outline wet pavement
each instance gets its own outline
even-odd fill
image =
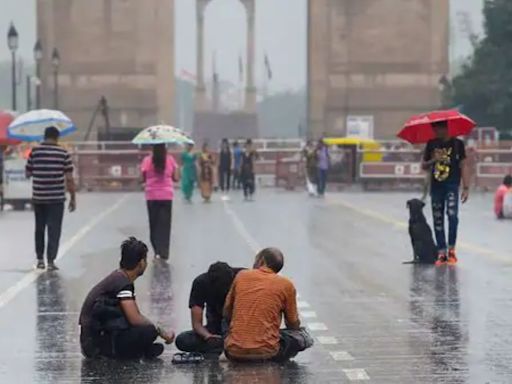
[[[268,190],[261,192],[254,203],[243,202],[241,196],[233,193],[230,201],[222,201],[219,196],[210,204],[185,205],[177,199],[174,210],[171,264],[152,263],[143,277],[136,282],[138,304],[151,319],[177,331],[189,329],[188,295],[192,279],[214,261],[223,260],[234,266],[251,266],[255,250],[263,246],[277,246],[285,252],[284,274],[292,278],[297,287],[302,321],[316,337],[316,345],[287,364],[233,364],[225,360],[205,362],[197,366],[174,366],[170,362],[175,347],[168,348],[161,359],[153,362],[85,361],[79,353],[77,320],[82,300],[92,285],[117,266],[120,242],[130,234],[147,240],[147,218],[142,194],[85,194],[80,196],[78,212],[66,216],[58,273],[40,273],[32,271],[32,215],[29,211],[0,213],[0,362],[0,383],[106,383],[129,382],[160,383],[350,383],[356,381],[377,383],[512,383],[512,330],[509,325],[512,312],[512,257],[510,239],[512,222],[499,222],[493,219],[490,195],[475,195],[461,213],[460,262],[457,267],[441,267],[402,265],[412,254],[406,229],[408,194],[347,193],[329,195],[325,200],[311,199],[302,194]]]

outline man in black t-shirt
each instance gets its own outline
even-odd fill
[[[113,272],[96,285],[88,294],[83,304],[79,319],[81,348],[85,357],[91,358],[99,356],[118,358],[154,358],[161,355],[164,349],[162,344],[154,344],[155,339],[159,336],[169,345],[174,339],[174,333],[165,331],[151,322],[141,314],[135,300],[135,294],[134,281],[144,273],[147,265],[147,246],[142,242],[132,237],[121,244],[121,254],[120,269]]]
[[[222,324],[223,318],[223,309],[225,300],[235,276],[243,268],[232,268],[227,263],[217,262],[209,266],[208,272],[198,275],[193,282],[190,294],[189,305],[191,312],[192,326],[193,330],[179,334],[176,339],[176,347],[180,350],[186,352],[193,352],[219,354],[223,352],[223,342],[224,332]],[[203,325],[203,313],[206,305],[206,325]]]
[[[456,264],[457,260],[455,249],[458,229],[459,191],[462,179],[463,189],[461,195],[462,204],[466,202],[469,196],[469,179],[464,142],[456,138],[449,137],[447,120],[431,124],[436,134],[436,138],[428,142],[424,153],[423,168],[431,171],[431,195],[434,229],[439,253],[436,265],[445,263]],[[448,218],[448,246],[446,242],[444,220],[445,211]]]

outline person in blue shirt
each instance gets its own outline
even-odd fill
[[[240,189],[242,184],[241,179],[241,166],[242,160],[243,150],[240,146],[239,142],[236,140],[233,144],[233,189]]]

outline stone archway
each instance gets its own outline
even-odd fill
[[[246,60],[247,64],[244,109],[246,113],[256,113],[256,90],[254,73],[255,51],[255,0],[238,0],[245,6],[247,14],[247,43]],[[211,109],[207,100],[204,70],[204,60],[205,14],[205,9],[212,0],[196,0],[197,36],[197,73],[196,96],[196,111],[207,111]]]

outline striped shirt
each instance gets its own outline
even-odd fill
[[[67,150],[55,144],[44,143],[32,149],[26,165],[26,173],[32,177],[33,199],[34,203],[59,203],[65,201],[66,185],[65,174],[73,171],[73,166],[71,158]]]
[[[265,266],[258,269],[240,271],[235,279],[225,302],[225,311],[231,318],[229,332],[225,342],[225,348],[229,355],[237,359],[257,360],[273,358],[279,351],[280,345],[280,327],[283,313],[287,324],[299,325],[299,320],[296,299],[296,291],[292,282],[288,279],[278,275]]]

